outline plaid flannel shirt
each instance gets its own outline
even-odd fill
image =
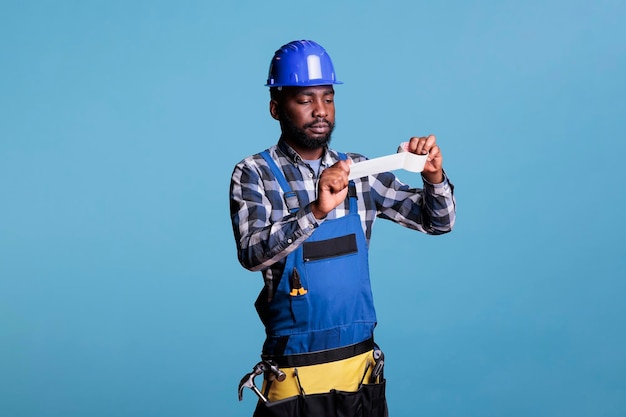
[[[282,275],[285,257],[303,243],[325,220],[342,217],[349,212],[348,199],[319,221],[311,212],[310,203],[316,199],[318,176],[301,158],[296,152],[280,139],[278,143],[269,149],[270,154],[282,170],[292,190],[297,193],[300,209],[290,214],[283,198],[283,192],[265,160],[258,153],[246,158],[235,166],[230,185],[230,210],[233,229],[237,247],[239,261],[244,268],[254,271],[263,270],[266,282]],[[455,222],[455,202],[452,185],[444,174],[444,182],[432,185],[424,180],[424,188],[412,188],[398,180],[394,174],[387,172],[354,180],[358,199],[358,210],[368,245],[374,221],[377,217],[390,220],[409,228],[434,235],[450,232]],[[336,151],[327,148],[322,158],[320,172],[338,161],[339,157]],[[346,153],[355,162],[366,160],[364,156],[354,153]]]

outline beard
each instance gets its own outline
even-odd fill
[[[296,144],[305,149],[313,150],[325,147],[330,143],[332,133],[334,129],[335,125],[326,119],[320,118],[313,122],[306,124],[301,128],[295,125],[288,115],[282,113],[279,119],[283,136],[291,139]],[[327,123],[330,128],[326,135],[313,137],[307,134],[305,129],[306,129],[320,123]]]

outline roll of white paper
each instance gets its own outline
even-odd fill
[[[402,169],[413,172],[421,172],[429,155],[418,155],[411,153],[405,151],[407,145],[403,142],[398,149],[398,153],[351,164],[350,169],[349,180],[350,180],[393,170]]]

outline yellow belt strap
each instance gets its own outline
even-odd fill
[[[334,389],[349,392],[358,391],[360,383],[368,383],[374,363],[372,350],[343,360],[315,365],[303,366],[295,368],[280,368],[286,374],[286,378],[283,382],[272,381],[267,397],[270,402],[276,401],[301,394],[300,384],[306,394],[326,393]],[[265,392],[268,381],[264,381],[261,392]],[[296,378],[296,368],[298,378]]]

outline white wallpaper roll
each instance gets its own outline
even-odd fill
[[[404,151],[406,146],[405,142],[398,147],[398,153],[368,160],[352,164],[350,168],[349,180],[359,178],[379,173],[401,169],[413,172],[421,172],[429,155],[418,155]]]

